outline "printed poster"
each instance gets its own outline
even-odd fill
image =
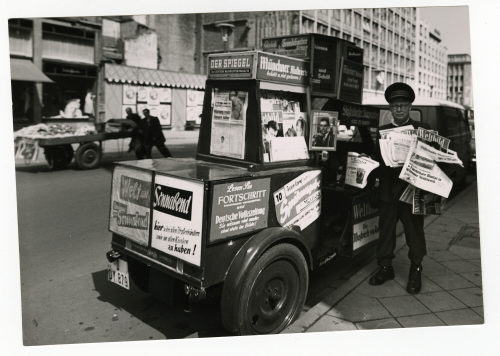
[[[152,239],[151,246],[158,250],[192,264],[200,266],[203,211],[203,198],[204,188],[203,183],[188,181],[166,176],[156,175],[155,178],[153,196],[153,210]]]
[[[194,106],[190,107],[186,107],[186,121],[195,121],[197,125],[201,123],[201,119],[200,114],[201,116],[203,107],[201,106]]]
[[[189,89],[191,90],[187,90],[187,104],[185,104],[189,107],[196,106],[201,106],[203,105],[204,91]]]
[[[153,106],[154,105],[159,105],[160,103],[159,88],[155,87],[149,87],[147,101],[148,104]]]
[[[312,170],[304,173],[292,180],[274,193],[274,197],[276,214],[279,224],[284,227],[288,227],[294,225],[299,226],[302,231],[320,216],[321,208],[321,170]]]
[[[162,103],[170,103],[172,100],[172,92],[171,88],[160,87],[162,88],[157,88],[157,89],[159,93],[159,101]]]
[[[135,106],[136,102],[137,92],[137,87],[130,85],[123,85],[123,105],[131,105]]]
[[[162,104],[158,106],[158,113],[157,118],[158,116],[161,125],[164,126],[170,126],[171,124],[171,105],[169,104]]]
[[[310,149],[313,150],[328,151],[332,151],[336,150],[338,116],[338,112],[332,111],[320,111],[312,110],[312,126],[310,131],[309,140]]]
[[[149,87],[146,87],[142,86],[137,88],[137,101],[140,102],[146,102],[148,101],[149,91]]]
[[[126,237],[144,246],[148,244],[150,221],[151,186],[152,176],[151,172],[145,172],[120,166],[116,166],[113,172],[112,187],[112,196],[110,216],[110,230],[116,233]]]
[[[353,215],[353,251],[379,238],[378,210],[371,207],[369,201],[369,197],[367,195],[355,198],[354,200],[352,209]]]
[[[270,178],[261,179],[215,185],[212,204],[212,214],[210,234],[212,241],[242,234],[248,232],[267,227],[268,221],[268,209],[270,182]]]

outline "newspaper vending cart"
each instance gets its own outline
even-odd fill
[[[265,52],[253,51],[210,55],[208,59],[208,76],[196,159],[156,159],[115,163],[113,175],[109,229],[112,233],[112,250],[107,253],[110,281],[129,289],[131,280],[139,287],[150,292],[170,290],[172,302],[179,287],[193,298],[220,293],[222,320],[227,331],[240,334],[264,334],[280,332],[300,315],[307,293],[310,272],[340,254],[352,256],[378,237],[377,211],[369,205],[370,190],[346,186],[343,179],[348,152],[370,153],[373,149],[372,112],[358,104],[345,102],[334,96],[316,96],[310,91],[310,61]],[[351,125],[358,125],[354,133]]]

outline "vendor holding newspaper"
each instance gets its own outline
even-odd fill
[[[415,98],[414,90],[406,83],[395,83],[386,88],[385,95],[393,118],[392,122],[379,128],[379,140],[380,155],[378,159],[380,163],[379,174],[380,172],[379,239],[377,249],[377,258],[380,268],[369,280],[370,285],[379,285],[394,278],[394,271],[392,265],[396,240],[395,232],[397,221],[402,220],[411,263],[407,287],[408,294],[417,294],[421,289],[422,260],[426,252],[425,236],[423,227],[425,214],[439,214],[441,207],[451,190],[452,182],[435,162],[443,162],[451,164],[462,164],[455,152],[448,149],[449,140],[430,130],[427,124],[410,119],[411,105]]]

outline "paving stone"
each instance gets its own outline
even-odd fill
[[[460,260],[462,261],[445,261],[441,262],[444,266],[457,273],[475,272],[481,270],[480,267],[476,266],[477,265],[472,264],[465,260]]]
[[[480,249],[476,248],[467,247],[458,245],[454,245],[450,246],[449,251],[454,254],[468,260],[472,259],[481,261],[480,260],[481,256]]]
[[[401,317],[397,318],[398,322],[405,328],[414,327],[420,327],[439,326],[443,326],[446,324],[433,314],[421,314],[423,315],[418,315]]]
[[[421,293],[426,293],[439,291],[443,291],[443,289],[438,285],[424,275],[422,275],[422,286]],[[406,290],[407,280],[407,273],[404,277],[401,275],[397,275],[395,279],[395,280],[401,287],[405,292],[405,294],[407,294]]]
[[[424,314],[430,311],[413,296],[409,295],[404,296],[400,296],[383,298],[379,298],[379,301],[388,309],[391,314],[396,317],[413,315],[420,314]]]
[[[469,307],[477,307],[483,305],[483,299],[482,292],[481,288],[474,287],[472,288],[459,289],[455,290],[449,292],[463,303]]]
[[[348,321],[355,322],[385,318],[390,317],[389,313],[377,299],[372,297],[367,296],[356,293],[351,293],[331,309],[327,314]]]
[[[422,261],[423,270],[423,274],[428,275],[441,274],[445,274],[450,273],[452,272],[441,263],[436,261],[431,258],[425,258],[423,262]]]
[[[305,332],[311,332],[332,331],[353,330],[357,330],[357,329],[354,323],[350,322],[334,317],[328,315],[325,315],[320,319]]]
[[[476,307],[470,308],[474,311],[483,318],[484,318],[484,311],[483,306],[479,306],[481,307]]]
[[[481,259],[479,258],[475,259],[469,259],[468,262],[480,267],[481,267]]]
[[[416,298],[426,306],[430,311],[435,312],[464,308],[465,305],[446,291],[438,292],[420,294],[416,295]]]
[[[435,274],[427,276],[434,282],[438,285],[445,290],[452,290],[457,289],[475,287],[472,283],[467,280],[459,275],[451,272],[444,274]]]
[[[438,262],[462,260],[462,258],[461,257],[454,254],[447,250],[440,250],[434,251],[436,250],[432,250],[428,252],[428,257],[429,257]]]
[[[480,272],[469,272],[465,273],[460,273],[460,275],[477,286],[480,287],[482,287],[482,273]]]
[[[471,309],[464,309],[445,311],[436,313],[436,315],[448,325],[462,325],[483,324],[484,322],[484,318],[480,316],[475,312]]]
[[[357,328],[360,329],[384,329],[397,328],[401,328],[401,325],[393,318],[385,318],[387,319],[373,320],[356,323]]]
[[[388,297],[402,295],[406,295],[407,293],[406,291],[400,284],[393,280],[390,280],[381,285],[375,286],[370,285],[368,282],[364,283],[357,287],[355,291],[360,294],[377,298],[380,297]]]
[[[452,241],[454,236],[452,236],[446,237],[437,232],[430,233],[426,230],[425,229],[425,234],[426,242],[430,242],[430,241],[435,242],[446,243],[448,244]]]
[[[426,241],[427,250],[429,251],[434,250],[448,250],[449,246],[449,242],[444,241],[442,242]]]

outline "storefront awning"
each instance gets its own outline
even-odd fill
[[[31,60],[27,59],[12,58],[10,59],[11,69],[11,80],[17,81],[21,81],[40,82],[52,83],[53,81],[46,76],[40,69],[35,66]]]
[[[198,89],[205,89],[205,84],[206,76],[197,74],[183,73],[149,69],[112,64],[107,63],[105,66],[105,77],[108,82],[141,85],[150,85],[175,88]]]

